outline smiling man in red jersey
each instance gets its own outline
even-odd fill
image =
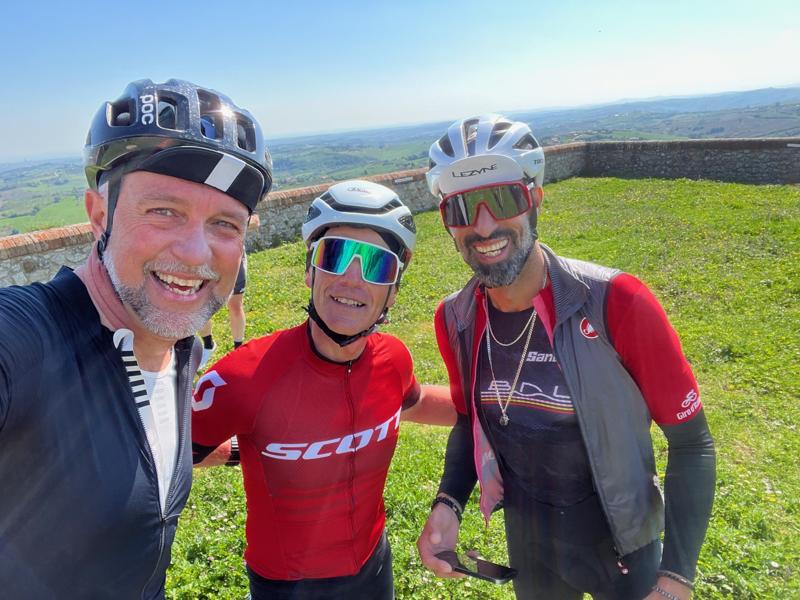
[[[496,508],[503,506],[510,565],[519,572],[513,583],[518,599],[579,599],[587,592],[595,599],[636,600],[685,600],[691,593],[696,564],[711,512],[715,478],[715,454],[694,376],[660,304],[641,281],[617,270],[559,256],[538,241],[537,222],[543,198],[544,154],[528,126],[495,114],[456,121],[430,149],[429,188],[440,200],[441,216],[460,253],[476,274],[462,290],[444,299],[434,318],[438,343],[449,374],[452,398],[460,416],[449,438],[443,478],[418,545],[422,562],[439,576],[456,576],[447,562],[435,558],[438,552],[456,549],[461,513],[477,479],[481,487],[480,509],[487,520]],[[654,420],[667,437],[669,452],[663,496],[656,471],[649,427]]]
[[[165,578],[177,522],[191,486],[190,401],[192,380],[202,351],[193,334],[228,299],[236,278],[249,216],[271,185],[271,163],[257,121],[223,94],[173,79],[161,84],[145,79],[131,83],[117,100],[103,103],[92,122],[84,151],[88,184],[84,200],[96,241],[86,262],[74,272],[64,267],[49,283],[0,289],[0,578],[3,597],[19,599],[84,598],[163,598]]]
[[[445,386],[420,386],[415,379],[411,355],[400,339],[376,331],[395,301],[400,280],[411,259],[417,236],[411,213],[392,190],[372,182],[355,180],[336,184],[311,203],[302,231],[307,247],[306,282],[311,292],[306,323],[253,340],[218,361],[197,383],[192,430],[197,460],[201,460],[235,433],[239,448],[247,498],[246,559],[252,600],[364,599],[387,600],[394,597],[391,553],[385,533],[383,489],[396,444],[401,419],[433,424],[453,425],[456,414]]]

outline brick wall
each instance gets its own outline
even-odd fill
[[[800,184],[800,138],[774,138],[770,139],[726,139],[679,141],[605,142],[583,142],[545,148],[546,162],[546,183],[578,176],[609,176],[627,178],[688,178],[751,183]],[[93,239],[88,223],[0,238],[0,286],[46,280],[52,277],[62,264],[75,267],[85,259]],[[312,199],[327,189],[327,184],[271,193],[259,204],[247,244],[249,252],[297,238],[308,206]],[[425,168],[373,176],[366,178],[393,188],[414,213],[435,208],[436,200],[428,191],[425,179]]]

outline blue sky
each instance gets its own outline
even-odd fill
[[[3,88],[0,98],[0,161],[47,156],[78,155],[91,117],[102,101],[118,97],[129,80],[181,78],[219,90],[257,115],[268,137],[459,118],[474,113],[596,103],[626,98],[696,94],[800,84],[800,3],[795,0],[658,0],[638,1],[540,0],[360,2],[270,1],[249,2],[140,0],[131,3],[42,1],[6,2],[0,22],[0,71]]]

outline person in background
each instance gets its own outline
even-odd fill
[[[245,253],[240,264],[233,292],[227,302],[229,320],[234,350],[244,343],[246,320],[243,301],[247,280],[247,254]],[[203,343],[203,352],[198,371],[203,370],[216,349],[216,344],[213,338],[212,323],[210,319],[198,333]]]

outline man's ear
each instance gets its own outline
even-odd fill
[[[535,187],[531,193],[533,202],[536,209],[538,211],[540,210],[543,199],[544,193],[542,187]]]
[[[306,269],[305,276],[305,282],[306,286],[310,289],[312,288],[312,269],[313,268],[309,267]]]
[[[392,307],[396,299],[397,294],[398,290],[397,286],[393,285],[392,284],[391,289],[387,297],[386,310]]]
[[[87,213],[93,234],[96,240],[100,239],[106,230],[107,216],[107,200],[105,196],[97,191],[92,189],[85,190],[85,209]]]

